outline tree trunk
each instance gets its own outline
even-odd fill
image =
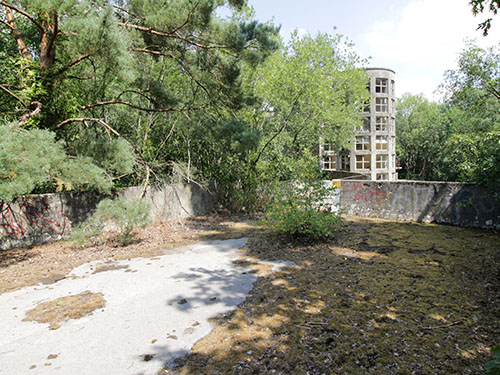
[[[12,31],[12,33],[16,41],[18,49],[20,53],[23,58],[28,60],[32,60],[31,56],[27,48],[21,33],[18,28],[12,11],[10,8],[6,8],[6,12],[8,23]]]
[[[54,64],[55,60],[55,40],[59,31],[58,28],[58,18],[55,12],[45,14],[43,19],[42,24],[44,30],[42,33],[40,53],[40,66],[43,71],[49,71]]]

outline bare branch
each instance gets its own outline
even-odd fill
[[[39,22],[31,15],[19,8],[15,6],[4,1],[0,0],[0,5],[2,5],[5,7],[15,11],[20,14],[24,16],[34,23],[42,32],[45,32],[45,30],[40,22]]]
[[[490,92],[496,99],[500,99],[500,91],[498,90],[490,84],[488,84],[486,88],[486,91]]]
[[[190,20],[192,15],[197,7],[199,6],[199,2],[194,5],[194,6],[189,12],[185,21],[180,25],[173,30],[172,33],[176,33],[185,26],[187,25]]]
[[[148,49],[144,48],[134,48],[131,50],[138,52],[142,52],[151,54],[164,56],[172,58],[176,60],[181,68],[188,74],[199,87],[203,89],[209,98],[211,97],[211,96],[208,90],[200,81],[196,79],[190,70],[186,68],[186,67],[178,57],[170,53],[166,53],[158,51]]]
[[[168,140],[172,134],[176,126],[177,122],[176,120],[171,127],[168,134],[167,135],[162,141],[160,145],[158,146],[157,151],[155,155],[155,158],[157,158],[165,144],[166,144]]]
[[[155,55],[165,56],[168,57],[175,58],[174,54],[162,52],[145,48],[132,48],[132,51],[137,52],[141,52],[150,54]]]
[[[75,59],[67,64],[56,72],[54,75],[59,75],[63,73],[71,68],[75,65],[82,61],[83,61],[88,58],[91,57],[91,54],[85,54]]]
[[[184,41],[187,43],[200,48],[205,49],[221,48],[221,46],[217,46],[201,44],[187,37],[182,36],[177,33],[173,33],[162,31],[157,30],[152,28],[133,24],[126,22],[127,23],[121,22],[117,22],[117,25],[125,27],[128,27],[155,35]],[[194,35],[191,36],[195,37]]]
[[[176,37],[173,34],[166,32],[155,30],[155,29],[133,24],[126,22],[117,22],[117,25],[125,27],[128,27],[136,29],[142,31],[147,32],[154,35],[167,37],[174,38]]]
[[[85,124],[87,121],[94,122],[95,122],[104,127],[107,131],[111,132],[117,136],[121,135],[114,129],[112,127],[102,120],[97,118],[71,118],[66,120],[65,120],[54,126],[52,130],[58,129],[59,128],[69,123],[76,122],[81,122]]]
[[[196,79],[192,73],[179,59],[175,58],[175,59],[181,67],[191,78],[206,94],[209,99],[211,99],[211,96],[209,91],[208,90],[200,81]]]
[[[0,23],[6,26],[12,30],[14,31],[13,25],[12,27],[9,23],[8,23],[2,20],[0,20]]]
[[[20,97],[15,94],[2,84],[0,84],[0,89],[4,90],[6,92],[13,97],[18,101],[26,108],[28,108],[28,106]]]
[[[146,195],[148,184],[149,186],[150,172],[150,168],[148,164],[146,164],[146,177],[142,191],[140,195],[141,200],[143,197],[144,199],[145,193]]]
[[[119,100],[111,100],[109,101],[105,101],[87,105],[81,108],[81,110],[85,110],[98,107],[109,105],[125,105],[130,107],[136,109],[147,112],[156,112],[160,113],[169,112],[183,112],[186,108],[158,108],[160,109],[147,108],[136,105],[135,104]]]
[[[299,100],[302,95],[301,91],[297,96],[287,116],[284,120],[282,125],[278,131],[270,138],[259,152],[256,159],[254,160],[253,164],[256,165],[260,159],[266,149],[276,137],[277,137],[281,134],[288,124],[288,122],[290,119]]]
[[[127,14],[134,17],[144,19],[143,17],[140,17],[126,9],[115,4],[114,4],[111,6],[118,10],[122,11]]]
[[[35,105],[35,109],[29,113],[25,114],[22,117],[21,115],[21,120],[19,121],[18,126],[20,127],[24,126],[29,119],[35,116],[41,112],[42,107],[42,103],[37,101],[34,101],[29,104],[31,105]]]
[[[136,94],[145,98],[151,102],[153,101],[152,98],[151,98],[142,92],[136,90],[130,89],[126,90],[125,90],[118,95],[115,100],[119,100],[121,97],[123,95],[127,93],[132,93]]]
[[[96,74],[94,73],[90,75],[85,77],[81,77],[70,75],[66,77],[69,78],[83,81],[84,80],[89,80],[95,78]]]

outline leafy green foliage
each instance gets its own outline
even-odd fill
[[[334,207],[327,207],[326,200],[336,194],[336,188],[327,186],[318,173],[317,160],[306,152],[304,159],[297,163],[294,179],[290,182],[276,184],[273,191],[273,198],[265,213],[264,224],[277,233],[282,233],[307,242],[313,242],[331,237],[339,228],[341,216],[331,211]]]
[[[472,13],[476,16],[481,13],[483,13],[486,9],[494,14],[495,16],[500,8],[500,0],[470,0],[469,4],[472,6]],[[491,23],[492,19],[491,17],[482,22],[478,25],[478,29],[482,29],[484,36],[488,35],[489,30],[491,27]]]
[[[90,158],[100,167],[106,171],[111,175],[117,175],[128,174],[132,172],[136,163],[136,157],[132,145],[122,138],[109,139],[102,137],[98,137],[94,140],[90,141],[86,138],[82,138],[74,142],[73,144],[79,155],[85,156]]]
[[[109,199],[104,199],[98,204],[94,213],[88,220],[74,228],[70,240],[77,245],[82,246],[90,242],[99,243],[99,236],[106,230],[113,229],[118,231],[116,238],[121,246],[125,246],[131,243],[134,239],[133,229],[147,225],[151,220],[151,213],[152,205],[151,201],[143,199],[135,199],[117,198],[113,200]]]
[[[446,149],[447,153],[447,163],[454,165],[461,180],[477,182],[492,189],[497,191],[500,186],[500,124],[497,124],[494,130],[480,133],[462,134],[455,134],[448,140]]]
[[[16,197],[30,193],[37,187],[46,184],[52,183],[74,188],[95,188],[103,190],[109,190],[111,183],[110,179],[103,170],[94,165],[90,159],[80,158],[70,159],[66,154],[61,143],[55,141],[55,134],[49,131],[37,129],[27,130],[1,125],[0,130],[0,201],[10,201]]]
[[[454,70],[448,70],[445,74],[445,87],[451,96],[455,95],[464,89],[476,89],[483,90],[500,101],[500,47],[496,46],[485,49],[478,47],[474,42],[470,40],[466,42],[466,47],[460,54],[458,60],[458,69]]]
[[[443,104],[431,103],[420,96],[404,95],[397,105],[397,152],[401,162],[400,178],[409,179],[458,181],[475,182],[492,189],[497,189],[500,185],[499,127],[500,121],[500,55],[498,48],[482,49],[469,42],[458,58],[459,69],[447,71],[445,75],[445,83],[442,87],[448,96]]]
[[[485,365],[485,368],[487,372],[487,375],[500,375],[500,345],[497,345],[492,351],[493,354],[496,358]]]
[[[256,71],[253,81],[257,95],[261,98],[264,111],[261,111],[258,125],[264,132],[260,153],[273,152],[277,150],[286,155],[288,160],[294,160],[304,146],[311,147],[318,142],[319,137],[330,140],[338,147],[346,146],[347,142],[352,138],[355,127],[360,125],[362,104],[370,94],[366,91],[367,74],[358,66],[365,62],[350,50],[351,44],[340,35],[319,34],[313,37],[308,35],[300,37],[297,32],[292,35],[290,42],[267,59]]]
[[[440,168],[444,154],[443,145],[449,136],[446,122],[442,110],[438,104],[430,102],[423,97],[406,94],[398,101],[397,108],[396,123],[397,141],[396,145],[397,149],[397,154],[400,159],[402,169],[399,173],[399,177],[403,179],[435,181],[446,179],[447,175]]]
[[[174,165],[185,165],[188,172],[198,171],[200,179],[219,178],[223,181],[246,181],[247,161],[259,135],[247,122],[237,119],[236,113],[255,101],[253,90],[243,86],[243,73],[245,69],[253,70],[278,48],[278,28],[252,20],[245,0],[156,1],[129,0],[116,2],[27,0],[1,3],[0,8],[0,69],[1,75],[0,108],[8,120],[27,128],[51,129],[64,144],[66,152],[73,157],[83,158],[78,162],[89,161],[112,177],[126,176],[115,183],[121,186],[141,183],[144,178],[151,183],[167,181],[174,171]],[[233,18],[222,19],[216,16],[216,9],[223,6],[233,10]],[[48,191],[71,185],[61,183],[40,185],[37,191]],[[119,134],[121,139],[108,141],[110,133]],[[9,24],[7,13],[14,18],[15,23]],[[240,161],[241,168],[230,165],[234,161]],[[222,146],[216,144],[220,137],[225,140]],[[99,170],[93,167],[88,170],[94,174]],[[39,105],[39,111],[33,111],[35,105]]]

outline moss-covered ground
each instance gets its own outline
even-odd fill
[[[197,343],[190,355],[179,360],[174,368],[168,367],[162,372],[170,374],[467,374],[485,374],[483,365],[491,359],[491,348],[500,343],[500,236],[497,232],[437,225],[420,224],[353,218],[346,218],[343,229],[332,241],[312,246],[290,242],[263,231],[254,231],[246,248],[246,264],[263,260],[288,260],[297,264],[274,273],[262,273],[247,300],[233,314],[217,319],[212,333]]]

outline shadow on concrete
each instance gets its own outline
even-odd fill
[[[446,185],[442,185],[438,188],[434,184],[434,194],[431,200],[426,204],[424,208],[421,212],[416,221],[419,222],[423,222],[426,217],[430,214],[434,217],[440,217],[444,215],[436,213],[436,209],[445,199],[446,194],[449,193],[448,186]]]
[[[166,301],[167,304],[175,307],[180,311],[190,311],[200,305],[221,304],[231,307],[236,306],[244,300],[246,296],[246,291],[251,288],[251,284],[256,280],[256,277],[242,270],[223,270],[225,269],[214,270],[202,268],[192,268],[189,273],[184,272],[173,276],[172,278],[182,281],[192,281],[196,279],[194,289],[196,294],[189,296],[180,294]]]

